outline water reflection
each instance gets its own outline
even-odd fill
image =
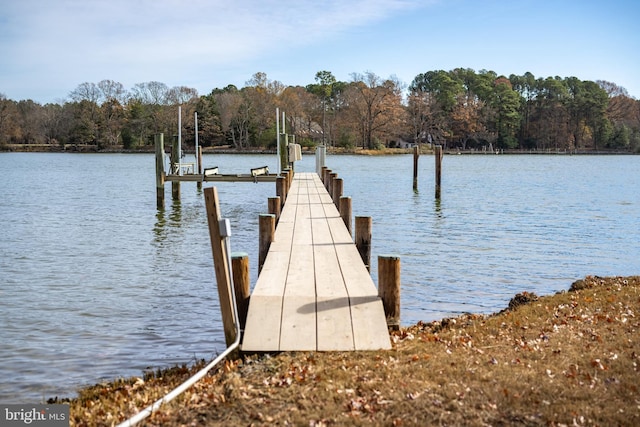
[[[153,232],[155,236],[155,241],[159,243],[165,240],[167,236],[166,231],[166,227],[165,208],[158,208],[156,214],[156,221],[154,225]]]
[[[440,220],[444,219],[444,216],[442,210],[442,199],[440,198],[435,198],[434,201],[434,211],[436,219]]]
[[[173,227],[180,227],[182,218],[181,201],[180,199],[172,199],[171,209],[169,214],[169,218],[170,222],[169,225]]]

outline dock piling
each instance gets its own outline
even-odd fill
[[[335,178],[332,186],[333,190],[332,197],[337,208],[339,208],[339,203],[340,199],[343,195],[343,187],[344,183],[342,178]]]
[[[180,169],[180,163],[179,165],[180,157],[178,142],[174,140],[172,143],[171,160],[171,167],[170,174],[178,174]],[[173,200],[180,200],[180,181],[172,181],[172,196]]]
[[[398,330],[400,326],[400,289],[401,285],[400,274],[400,257],[395,255],[382,255],[378,257],[378,289],[379,295],[382,300],[388,327],[394,330]]]
[[[278,222],[280,217],[281,209],[280,197],[278,196],[274,197],[268,198],[268,213],[274,215],[276,224],[276,226]]]
[[[340,198],[340,206],[339,211],[342,218],[350,235],[352,235],[352,219],[351,221],[352,213],[352,202],[351,197],[346,197],[344,196]]]
[[[322,180],[326,189],[328,190],[329,186],[329,178],[332,171],[328,168],[323,170],[323,175]]]
[[[315,159],[316,161],[316,173],[321,176],[322,170],[322,169],[325,165],[326,153],[326,146],[324,145],[320,145],[316,147]]]
[[[156,179],[157,201],[157,209],[164,209],[164,202],[165,192],[164,185],[165,181],[164,160],[164,137],[163,133],[154,135],[155,145],[156,169]]]
[[[234,289],[238,311],[239,321],[241,329],[244,330],[245,327],[250,295],[250,284],[249,261],[248,253],[242,252],[231,253],[232,259],[232,270]]]
[[[203,175],[202,156],[202,147],[198,145],[197,150],[197,174],[199,175]],[[197,189],[200,190],[202,189],[202,181],[197,181]]]
[[[418,190],[418,172],[419,146],[417,145],[413,147],[413,190],[416,191]]]
[[[370,271],[371,259],[372,222],[372,217],[355,216],[355,243],[362,260],[368,271]]]
[[[276,195],[279,199],[280,201],[280,205],[281,209],[284,205],[285,201],[285,192],[286,180],[284,176],[280,176],[276,178]]]
[[[442,145],[436,145],[434,150],[435,164],[435,198],[440,200],[441,194],[441,167],[443,155]]]
[[[335,182],[338,176],[338,173],[334,172],[329,173],[328,185],[327,190],[329,195],[333,197],[334,195],[334,188]]]
[[[235,317],[233,303],[231,273],[229,270],[229,266],[227,249],[224,241],[225,237],[221,231],[220,224],[222,221],[220,217],[220,206],[216,187],[207,187],[204,191],[206,209],[213,257],[221,311],[226,344],[229,346],[234,343],[237,336],[235,326]]]
[[[258,273],[260,273],[264,264],[271,243],[274,239],[275,231],[275,215],[271,214],[261,214],[259,217],[259,254]]]

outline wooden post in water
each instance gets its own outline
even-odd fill
[[[316,172],[320,177],[321,175],[322,167],[326,166],[325,165],[326,151],[326,146],[324,145],[320,145],[316,147],[315,157],[316,163]]]
[[[236,340],[235,318],[232,295],[231,276],[225,242],[220,230],[220,208],[217,191],[216,187],[209,187],[204,190],[205,201],[211,245],[221,310],[226,344],[229,346]]]
[[[413,190],[416,191],[418,190],[418,170],[419,148],[418,144],[413,147]]]
[[[441,167],[443,155],[442,145],[436,145],[434,150],[435,162],[435,198],[440,200],[441,194]]]
[[[276,224],[278,223],[281,212],[281,208],[280,197],[277,196],[275,197],[268,198],[268,213],[274,215]]]
[[[171,159],[171,167],[170,174],[178,174],[180,166],[179,165],[180,156],[177,141],[174,140],[172,144]],[[172,197],[175,201],[180,199],[180,181],[172,181]]]
[[[328,169],[324,169],[322,180],[326,189],[328,190],[329,182],[329,177],[331,173],[331,169],[330,169],[326,168]]]
[[[371,257],[372,224],[372,217],[355,216],[355,243],[362,260],[368,271],[370,271]]]
[[[259,217],[259,255],[258,274],[259,274],[264,264],[271,243],[274,239],[275,231],[275,215],[271,214],[261,214]]]
[[[341,217],[343,220],[350,235],[352,235],[352,223],[351,219],[352,215],[352,203],[351,197],[344,197],[344,196],[340,198],[340,206],[339,210]]]
[[[279,151],[280,159],[279,157],[280,163],[280,172],[283,172],[287,168],[288,164],[288,155],[287,138],[283,130],[283,133],[277,136],[278,142]],[[283,121],[283,127],[284,125],[284,119]]]
[[[286,191],[285,193],[286,180],[284,176],[278,176],[276,179],[276,196],[279,198],[281,207],[284,206],[285,201]]]
[[[283,172],[284,182],[284,188],[283,186],[284,192],[284,196],[283,207],[286,200],[290,188],[291,182],[291,178],[289,169],[288,168]]]
[[[164,209],[164,202],[165,192],[164,185],[165,181],[164,160],[164,142],[163,133],[154,135],[155,145],[156,167],[156,179],[157,201],[157,209]]]
[[[336,178],[333,183],[333,192],[332,197],[337,208],[339,209],[340,198],[342,197],[343,193],[343,179],[341,178]]]
[[[284,172],[284,175],[286,180],[286,184],[285,191],[287,195],[288,193],[292,183],[293,175],[292,171],[290,168],[286,168]]]
[[[395,255],[382,255],[378,257],[378,291],[379,295],[382,300],[388,327],[394,330],[398,330],[400,326],[400,257]]]
[[[321,167],[321,171],[319,172],[319,176],[322,182],[324,183],[325,181],[325,175],[328,168],[328,167],[324,165]]]
[[[338,173],[334,172],[331,172],[329,176],[329,180],[328,184],[329,184],[327,189],[328,193],[332,198],[334,194],[334,188],[335,182],[338,176]]]
[[[197,162],[198,168],[197,172],[199,175],[203,175],[202,156],[202,147],[198,145],[197,152]],[[197,184],[197,189],[200,190],[202,189],[202,181],[198,181]]]
[[[249,261],[248,253],[237,252],[232,254],[232,268],[234,289],[238,311],[240,327],[243,331],[245,327],[250,295],[250,284]]]

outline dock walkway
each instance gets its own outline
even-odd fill
[[[296,351],[341,351],[390,349],[390,341],[383,307],[376,288],[338,211],[320,179],[316,173],[296,173],[292,183],[264,264],[251,296],[242,345],[242,352]]]

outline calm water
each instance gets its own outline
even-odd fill
[[[0,153],[2,180],[0,192],[0,403],[37,402],[55,396],[73,396],[77,387],[120,376],[141,375],[142,370],[212,358],[225,349],[221,325],[202,193],[191,183],[183,183],[181,201],[172,202],[169,183],[164,210],[156,210],[154,155]],[[470,312],[490,313],[504,308],[514,294],[525,290],[544,295],[568,288],[572,281],[587,275],[640,275],[640,156],[502,156],[445,156],[443,164],[442,201],[434,200],[433,157],[420,158],[419,193],[412,191],[412,157],[328,156],[327,165],[345,179],[345,195],[353,196],[353,214],[373,216],[373,278],[377,282],[376,255],[391,253],[402,256],[402,324],[407,324]],[[257,215],[267,210],[267,198],[275,194],[275,184],[229,183],[217,185],[224,216],[232,219],[232,250],[249,252],[255,283],[257,252]],[[250,168],[266,165],[276,171],[275,156],[205,155],[205,166],[219,166],[224,173],[247,173]],[[305,156],[297,170],[312,171],[315,165],[313,156]]]

